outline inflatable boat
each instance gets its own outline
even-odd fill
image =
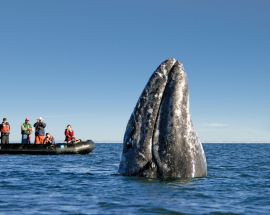
[[[83,141],[76,143],[66,144],[68,143],[47,144],[16,144],[18,143],[10,144],[0,144],[0,154],[21,154],[42,155],[51,155],[72,154],[87,154],[94,150],[95,146],[94,142],[90,140],[86,140],[88,141]]]

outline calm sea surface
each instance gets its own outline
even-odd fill
[[[208,177],[189,181],[170,181],[164,182],[157,180],[149,180],[140,178],[117,176],[117,171],[122,149],[122,144],[97,144],[94,152],[88,155],[41,156],[17,155],[0,155],[0,214],[105,214],[270,214],[270,144],[203,144],[208,162]]]

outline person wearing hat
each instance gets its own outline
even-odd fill
[[[21,127],[22,140],[22,144],[30,144],[31,135],[32,131],[32,127],[29,121],[30,121],[28,117],[27,117]]]
[[[9,144],[9,139],[10,129],[10,125],[7,120],[7,118],[3,118],[3,122],[0,124],[1,138],[1,144]]]
[[[34,124],[35,130],[35,144],[43,144],[45,136],[45,129],[46,125],[43,121],[42,117],[40,117],[36,120],[38,121]]]

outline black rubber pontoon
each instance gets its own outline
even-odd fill
[[[77,143],[69,144],[64,143],[52,144],[0,144],[0,154],[22,154],[41,155],[50,155],[71,154],[87,154],[91,152],[95,147],[95,145],[93,141],[89,140],[85,141],[82,141]]]

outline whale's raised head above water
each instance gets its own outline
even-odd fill
[[[134,176],[141,176],[151,178],[169,179],[174,178],[186,179],[196,177],[203,177],[207,175],[207,165],[203,147],[197,136],[192,124],[189,109],[189,101],[187,77],[182,64],[178,61],[174,59],[168,59],[160,65],[151,77],[143,91],[129,120],[124,137],[123,150],[118,172],[123,175]]]

